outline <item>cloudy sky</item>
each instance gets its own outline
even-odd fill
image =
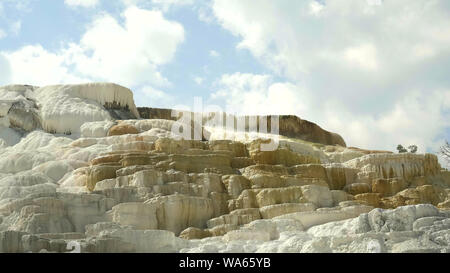
[[[420,152],[437,151],[445,139],[450,139],[450,1],[446,0],[245,0],[39,0],[0,0],[0,85],[15,83],[41,85],[98,81],[109,81],[124,85],[134,91],[135,101],[139,106],[168,107],[179,105],[193,105],[195,97],[202,97],[204,105],[216,104],[231,112],[252,113],[295,114],[343,136],[349,146],[394,150],[397,144],[418,144]]]

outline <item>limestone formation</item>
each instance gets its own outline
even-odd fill
[[[280,135],[268,133],[263,136],[195,122],[177,122],[170,109],[136,108],[131,90],[114,84],[96,83],[39,87],[18,85],[0,87],[0,252],[222,252],[448,252],[450,243],[450,172],[441,168],[434,154],[395,154],[391,152],[347,147],[339,135],[326,131],[314,124],[294,116],[280,116]],[[180,124],[193,135],[202,136],[196,140],[189,140],[182,132],[171,129]],[[279,146],[270,151],[260,148],[278,136]],[[212,122],[214,113],[200,114],[202,122]],[[224,116],[249,121],[251,117]]]
[[[94,189],[97,182],[117,177],[116,176],[116,171],[122,167],[113,163],[110,165],[106,165],[109,163],[104,163],[106,164],[99,165],[95,165],[87,169],[87,176],[86,187],[91,191]]]
[[[295,138],[317,143],[328,145],[339,145],[344,147],[346,146],[345,142],[341,136],[335,133],[329,132],[325,130],[313,123],[299,118],[300,117],[289,115],[281,115],[279,121],[279,134],[291,138]],[[139,107],[138,110],[142,118],[150,119],[154,119],[177,120],[178,116],[173,114],[171,109],[164,109],[143,107]],[[224,114],[224,120],[229,119],[236,121],[237,119],[241,119],[245,120],[247,125],[244,129],[248,130],[248,120],[256,117],[258,126],[259,124],[258,117],[253,116],[235,116]],[[204,113],[201,118],[202,118],[204,124],[212,120],[217,113]],[[267,122],[268,131],[270,131],[271,125],[271,116],[262,116]],[[193,116],[193,113],[187,113]]]
[[[372,192],[376,193],[380,193],[383,196],[390,196],[394,195],[402,190],[406,188],[406,183],[403,179],[399,179],[393,178],[395,179],[377,179],[372,181]]]
[[[134,126],[126,124],[119,124],[111,127],[108,131],[108,136],[120,135],[129,134],[137,134],[140,132]]]
[[[137,229],[143,229],[141,230],[150,229],[158,229],[158,223],[156,215],[156,206],[154,205],[137,202],[135,203],[121,203],[113,207],[111,213],[110,217],[112,222],[118,223],[122,225],[128,225],[133,226]]]
[[[274,151],[262,151],[258,149],[250,151],[250,156],[252,160],[256,163],[260,164],[279,165],[283,165],[288,167],[303,164],[320,163],[320,160],[307,155],[303,155],[297,154],[286,149],[278,149]]]

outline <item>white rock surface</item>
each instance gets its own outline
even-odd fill
[[[86,137],[87,138],[91,137],[95,138],[106,137],[108,133],[108,131],[115,123],[112,121],[95,121],[93,122],[86,122],[82,124],[80,128],[81,134],[82,137]]]
[[[139,116],[131,90],[114,84],[98,83],[90,84],[37,87],[20,85],[0,87],[0,252],[46,251],[63,253],[70,241],[80,242],[82,252],[346,252],[450,252],[450,174],[441,170],[435,155],[394,154],[310,143],[298,139],[280,138],[281,150],[257,154],[253,147],[261,136],[254,133],[232,132],[207,127],[210,141],[191,141],[171,132],[174,121],[159,119],[115,119],[122,114]],[[388,187],[394,181],[402,181],[401,193]],[[263,137],[274,138],[278,136],[267,134]],[[224,140],[224,136],[238,141]],[[383,196],[378,191],[390,193]]]
[[[134,115],[138,117],[139,115],[134,104],[132,93],[131,91],[117,85],[103,84],[83,84],[79,85],[64,85],[48,86],[40,88],[34,91],[37,100],[40,107],[40,114],[42,121],[42,126],[47,132],[64,133],[80,133],[82,125],[86,122],[103,121],[112,119],[110,115],[103,106],[107,103],[111,103],[115,102],[123,106],[128,106]]]
[[[314,252],[324,253],[331,252],[358,252],[365,253],[398,252],[429,252],[448,253],[450,249],[448,238],[450,231],[450,221],[448,214],[440,212],[432,205],[419,205],[398,208],[394,210],[375,210],[347,220],[333,221],[323,224],[315,225],[304,231],[301,224],[294,222],[289,222],[290,228],[286,228],[286,222],[278,222],[281,220],[268,220],[259,226],[258,221],[253,222],[254,229],[251,224],[238,230],[231,231],[222,237],[208,238],[192,242],[190,247],[181,249],[181,252],[242,252],[291,252],[295,253]],[[413,230],[411,222],[420,221],[421,232]],[[386,224],[377,223],[378,215],[382,218],[387,220]],[[375,223],[372,228],[371,223]],[[386,227],[383,231],[382,226]],[[232,242],[233,246],[228,245]]]

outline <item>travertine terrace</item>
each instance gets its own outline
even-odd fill
[[[136,108],[131,90],[108,82],[76,85],[58,85],[42,87],[14,85],[0,87],[0,252],[65,252],[77,243],[81,252],[450,252],[450,172],[443,170],[434,154],[398,154],[347,147],[345,141],[337,134],[326,131],[315,124],[293,116],[280,116],[279,147],[272,151],[262,151],[260,144],[275,136],[266,133],[264,138],[245,132],[229,132],[222,128],[192,126],[192,130],[199,130],[203,140],[188,140],[172,132],[173,119],[167,109]]]

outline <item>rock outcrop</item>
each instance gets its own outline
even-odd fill
[[[283,115],[279,117],[279,134],[286,137],[293,138],[326,145],[339,145],[345,147],[346,145],[345,141],[340,135],[324,130],[316,124],[292,115]],[[167,109],[143,107],[137,107],[138,110],[141,117],[147,119],[154,119],[177,120],[182,114],[175,115],[172,109]],[[231,119],[235,121],[240,118],[245,120],[248,125],[248,120],[253,118],[257,120],[257,124],[259,125],[259,116],[231,116],[223,113],[224,119],[222,120]],[[201,116],[204,125],[205,124],[213,119],[217,113],[205,113]],[[271,116],[262,116],[263,119],[267,120],[267,126],[269,133],[271,126]],[[193,117],[194,113],[186,112]],[[248,131],[248,126],[244,128]]]
[[[20,128],[26,131],[32,131],[41,128],[48,132],[55,133],[76,134],[80,133],[80,128],[85,122],[106,121],[104,120],[139,118],[139,114],[133,100],[133,93],[129,89],[115,84],[105,83],[90,83],[90,84],[45,86],[40,88],[32,86],[22,86],[18,85],[10,86],[5,86],[0,88],[0,98],[1,104],[0,117],[8,116],[10,124],[14,127]]]

